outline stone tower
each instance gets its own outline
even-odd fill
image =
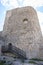
[[[29,7],[16,8],[16,9],[11,10],[7,11],[6,15],[5,22],[3,30],[3,34],[7,36],[8,40],[7,44],[8,43],[11,42],[13,45],[25,51],[28,58],[37,57],[39,53],[39,47],[40,41],[42,36],[39,24],[39,22],[36,11],[33,9],[35,8],[33,8],[29,6]]]

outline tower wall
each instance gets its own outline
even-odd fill
[[[18,47],[26,52],[27,57],[29,58],[33,57],[37,57],[38,56],[39,46],[38,44],[40,44],[41,37],[42,35],[41,34],[40,25],[39,27],[39,22],[36,11],[35,12],[34,8],[30,7],[22,7],[24,8],[19,8],[8,11],[7,11],[6,15],[5,22],[3,30],[3,34],[6,35],[7,35],[8,41],[7,43],[11,42],[14,46]]]

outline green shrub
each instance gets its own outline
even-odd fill
[[[12,65],[10,64],[4,64],[7,62],[3,61],[0,61],[0,65]]]
[[[25,62],[24,59],[21,59],[21,62],[24,63]]]
[[[37,64],[36,63],[35,61],[29,61],[29,63],[33,64]]]
[[[39,61],[43,61],[43,59],[33,58],[29,60]]]
[[[2,62],[0,62],[0,65],[4,65],[4,63]]]

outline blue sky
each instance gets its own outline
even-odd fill
[[[35,7],[35,9],[37,12],[38,16],[41,29],[43,35],[43,0],[0,0],[0,31],[4,30],[3,29],[4,21],[5,19],[6,11],[14,8],[26,6],[32,6],[34,9]]]
[[[5,15],[4,10],[5,12],[5,8],[0,2],[0,30],[4,29],[3,28],[4,21]]]
[[[43,13],[43,6],[39,6],[41,7],[37,7],[37,10]]]

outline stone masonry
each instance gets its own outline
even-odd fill
[[[34,58],[39,57],[39,49],[41,42],[42,35],[40,27],[39,22],[36,11],[35,10],[35,9],[29,6],[27,7],[18,8],[7,11],[4,25],[3,30],[3,36],[7,36],[6,37],[7,40],[5,44],[11,43],[15,46],[21,49],[26,52],[27,59],[28,58]]]

